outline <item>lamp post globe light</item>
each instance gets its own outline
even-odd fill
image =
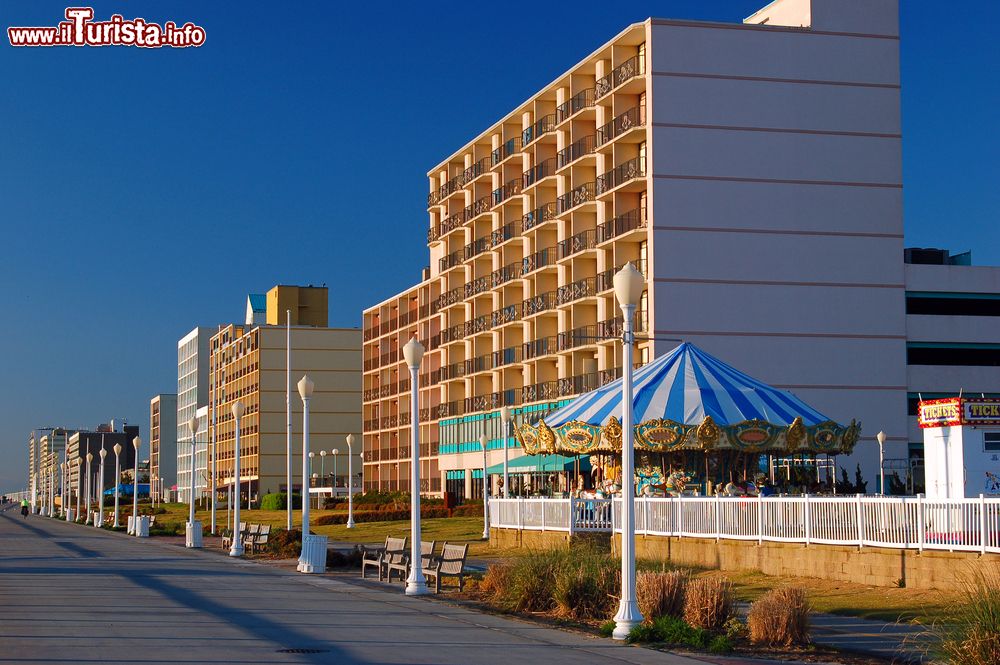
[[[114,495],[115,503],[113,528],[119,528],[119,491],[121,474],[120,467],[120,455],[122,447],[118,442],[112,447],[115,454],[115,461],[116,466],[115,474]]]
[[[104,494],[105,472],[105,458],[107,454],[107,450],[102,446],[99,452],[100,459],[99,472],[99,476],[100,480],[98,489],[99,493],[99,504],[98,517],[96,526],[103,527],[104,517]]]
[[[346,528],[354,528],[353,511],[353,449],[354,435],[349,433],[346,437],[346,441],[348,448],[349,470],[347,491],[348,491],[349,516],[346,524]]]
[[[414,336],[404,345],[402,350],[407,365],[410,371],[411,395],[411,540],[410,572],[405,591],[405,595],[426,595],[428,590],[421,566],[420,541],[421,528],[420,523],[420,469],[419,446],[419,400],[418,396],[419,384],[418,374],[425,349]]]
[[[138,507],[139,478],[138,475],[138,468],[139,452],[141,445],[141,438],[137,436],[132,441],[134,451],[133,498],[133,535],[139,537],[143,536],[139,528]]]
[[[635,529],[634,504],[634,433],[632,405],[633,361],[633,347],[634,341],[633,318],[645,287],[645,279],[629,262],[613,277],[614,291],[623,315],[623,336],[622,431],[622,466],[621,541],[622,566],[621,573],[622,588],[619,607],[614,619],[616,623],[612,637],[618,640],[624,640],[633,628],[644,621],[637,602],[636,591]]]
[[[886,494],[885,489],[884,462],[884,444],[887,437],[884,431],[879,431],[876,436],[876,438],[879,448],[879,473],[880,483],[879,481],[880,494],[884,496]]]
[[[85,491],[85,504],[86,516],[84,524],[91,524],[91,474],[91,464],[93,457],[92,453],[88,452],[86,456],[86,468]]]
[[[323,479],[324,484],[326,482],[325,471],[325,458],[328,452],[324,449],[320,450],[321,462],[321,471],[320,475]]]
[[[487,446],[488,440],[485,434],[480,436],[480,442],[483,455],[483,496],[484,510],[483,515],[484,519],[483,540],[489,540],[489,523],[488,508],[489,496],[488,485],[487,462]]]
[[[189,519],[186,525],[186,548],[198,548],[202,546],[202,526],[200,521],[195,522],[195,483],[194,464],[197,443],[196,438],[199,426],[199,420],[197,415],[191,417],[188,423],[191,436],[191,450],[192,471],[190,475]]]
[[[509,498],[508,467],[508,441],[507,439],[508,433],[513,423],[513,413],[510,407],[505,405],[500,410],[500,416],[503,423],[503,434],[502,438],[503,442],[503,498]]]
[[[229,556],[234,557],[242,556],[244,552],[241,533],[239,528],[241,503],[240,496],[241,481],[240,476],[240,437],[241,421],[245,411],[245,406],[242,400],[237,400],[232,406],[231,410],[235,421],[234,456],[233,478],[234,488],[234,500],[232,531],[232,543],[230,549]],[[192,459],[192,476],[194,471],[193,458]]]

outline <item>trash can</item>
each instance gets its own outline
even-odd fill
[[[149,516],[142,515],[138,517],[137,530],[136,537],[149,537]]]
[[[298,572],[320,574],[325,572],[328,539],[327,536],[314,535],[303,535],[302,551],[297,568]]]
[[[186,548],[202,548],[202,541],[203,529],[201,521],[197,520],[193,522],[186,522]]]
[[[70,508],[69,507],[66,511],[66,517],[67,521],[72,522],[75,520],[75,513],[74,509]]]

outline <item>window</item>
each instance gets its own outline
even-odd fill
[[[907,292],[906,297],[906,313],[912,315],[967,316],[1000,316],[1000,298],[993,294],[928,293],[914,292]]]
[[[955,344],[916,342],[907,344],[907,365],[970,366],[1000,366],[1000,345],[994,344]]]
[[[984,432],[984,451],[989,452],[994,452],[992,451],[1000,452],[1000,432]]]

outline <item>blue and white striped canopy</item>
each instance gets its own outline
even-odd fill
[[[806,427],[830,420],[789,392],[771,387],[745,374],[689,343],[682,343],[669,353],[636,370],[633,379],[633,405],[634,423],[638,424],[656,419],[664,419],[687,425],[698,425],[709,415],[718,425],[725,426],[755,419],[778,425],[789,425],[799,416]],[[583,395],[544,417],[544,423],[553,429],[574,420],[601,427],[612,416],[621,417],[622,378],[598,389]]]

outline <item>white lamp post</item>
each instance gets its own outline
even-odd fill
[[[233,509],[232,540],[229,556],[234,557],[242,556],[244,552],[242,537],[239,530],[240,516],[240,489],[241,485],[240,472],[240,438],[241,420],[245,412],[245,405],[241,400],[237,400],[232,406],[231,410],[235,420],[234,461],[233,473],[234,491],[233,495],[235,500]],[[192,465],[192,476],[193,474],[193,463]]]
[[[139,450],[141,446],[141,437],[135,436],[132,442],[134,449],[133,499],[133,535],[140,536],[140,531],[138,523],[138,490],[139,485],[138,470]]]
[[[500,410],[500,414],[503,424],[503,498],[509,498],[508,457],[508,442],[507,438],[509,430],[513,423],[513,413],[509,406],[504,405]]]
[[[321,473],[320,475],[323,480],[324,484],[328,481],[325,476],[325,459],[327,452],[325,449],[320,451],[321,461]]]
[[[202,546],[202,526],[200,521],[195,522],[195,475],[192,470],[190,477],[189,518],[186,528],[186,547],[191,548],[197,548]],[[188,426],[190,431],[192,452],[191,457],[192,461],[194,460],[197,446],[196,438],[199,426],[199,420],[196,414],[189,419]],[[214,496],[214,478],[213,480],[213,498]]]
[[[334,495],[336,492],[337,481],[338,475],[338,461],[339,449],[331,449],[331,451],[333,458],[334,469],[333,476],[333,481]]]
[[[114,519],[113,528],[119,528],[119,489],[121,476],[120,465],[120,453],[123,447],[117,442],[113,447],[116,459],[115,461],[116,465],[114,495],[115,500]]]
[[[488,441],[486,435],[484,434],[479,437],[483,455],[483,487],[484,519],[483,540],[489,540],[489,528],[488,505],[489,494],[488,489],[487,458],[487,445]]]
[[[349,452],[348,457],[349,461],[348,492],[349,516],[346,524],[346,528],[354,528],[353,511],[353,446],[354,438],[353,434],[349,434],[345,437]]]
[[[104,517],[103,511],[104,509],[104,501],[105,463],[105,458],[107,454],[107,450],[103,446],[103,441],[102,443],[102,447],[99,452],[100,459],[99,472],[100,481],[99,484],[99,496],[98,527],[103,527]]]
[[[84,524],[91,524],[91,474],[91,464],[93,457],[92,453],[88,452],[86,456],[86,475],[85,487],[86,503],[86,517]]]
[[[66,467],[65,463],[59,463],[60,475],[60,497],[61,509],[64,516],[66,516],[66,506],[65,491],[66,487],[65,480],[66,473],[65,469]]]
[[[628,262],[613,278],[615,295],[623,314],[623,337],[622,430],[622,489],[621,544],[622,562],[621,577],[622,587],[619,608],[614,618],[616,623],[613,633],[613,639],[624,640],[634,627],[642,623],[643,617],[636,601],[635,522],[634,511],[634,433],[632,408],[633,358],[634,335],[633,330],[633,317],[645,287],[645,278]]]
[[[82,489],[82,471],[81,467],[84,459],[80,457],[75,457],[75,464],[77,468],[77,508],[74,522],[79,520],[81,508]]]
[[[414,337],[404,345],[402,350],[407,365],[410,371],[411,385],[411,552],[410,560],[412,563],[405,591],[406,595],[426,595],[428,591],[422,569],[420,547],[421,528],[420,523],[420,470],[419,447],[419,401],[418,397],[419,383],[418,374],[425,348]]]
[[[303,405],[303,418],[302,489],[303,498],[302,505],[302,548],[297,569],[300,573],[321,573],[325,570],[327,547],[327,538],[323,536],[313,535],[309,533],[310,523],[309,518],[310,458],[313,454],[309,451],[310,443],[309,439],[310,433],[309,418],[311,397],[315,386],[308,376],[304,375],[297,384],[298,389]]]
[[[886,435],[883,431],[879,431],[876,438],[879,448],[879,453],[880,469],[879,473],[880,481],[880,494],[884,496],[886,492],[885,491],[884,462],[884,443],[886,439]]]

